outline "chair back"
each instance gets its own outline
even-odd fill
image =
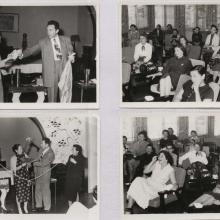
[[[176,180],[178,185],[178,187],[183,187],[185,180],[186,174],[186,170],[180,167],[174,167]]]
[[[123,61],[128,63],[130,64],[134,62],[134,49],[136,48],[132,47],[123,47],[122,50],[122,57]]]
[[[188,57],[192,59],[199,60],[200,60],[201,52],[201,47],[198,45],[192,45],[189,52]]]
[[[218,96],[219,94],[220,88],[218,84],[214,82],[210,82],[209,85],[213,91],[214,93],[214,101],[213,99],[214,102],[217,101]]]
[[[129,82],[130,78],[131,69],[131,65],[127,63],[122,63],[122,83],[125,84]]]
[[[188,75],[184,74],[182,74],[179,79],[175,93],[173,100],[177,99],[176,98],[176,97],[180,91],[183,87],[183,84],[190,80],[192,78]]]

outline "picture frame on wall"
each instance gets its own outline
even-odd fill
[[[0,31],[3,32],[19,32],[19,14],[13,13],[0,13]]]

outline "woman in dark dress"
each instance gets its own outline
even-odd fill
[[[82,186],[84,175],[85,159],[82,153],[82,147],[79,145],[73,145],[72,150],[72,156],[71,154],[66,165],[67,167],[66,178],[65,191],[66,197],[68,201],[69,206],[71,206],[74,201],[76,201],[77,197],[77,195],[80,191],[81,186]]]
[[[187,81],[184,85],[183,83],[183,87],[177,95],[174,101],[191,102],[210,102],[214,100],[214,93],[210,86],[207,84],[206,83],[206,78],[205,80],[206,74],[206,69],[202,66],[197,65],[190,73],[191,77],[191,80]]]
[[[26,161],[28,160],[28,157],[23,151],[22,145],[16,144],[12,147],[12,149],[15,154],[11,159],[11,168],[15,176],[15,182],[16,200],[18,208],[19,214],[22,214],[21,203],[24,203],[24,209],[25,213],[28,213],[28,209],[27,208],[28,202],[30,199],[30,195],[31,191],[29,179],[30,179],[28,169],[28,165]]]

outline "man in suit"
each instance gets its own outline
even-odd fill
[[[51,208],[51,197],[50,186],[51,168],[51,164],[54,160],[55,156],[53,151],[51,148],[51,142],[49,138],[43,138],[41,145],[41,149],[40,149],[38,157],[38,161],[34,162],[34,168],[36,181],[35,184],[35,195],[36,207],[37,211],[40,211],[43,207],[44,204],[44,212],[49,212]]]
[[[59,22],[52,20],[47,23],[47,37],[39,41],[36,45],[31,48],[27,49],[22,52],[22,50],[17,50],[18,56],[22,59],[37,54],[41,52],[43,69],[43,80],[44,86],[48,87],[48,102],[57,102],[58,87],[58,83],[62,72],[68,59],[73,63],[75,59],[71,42],[69,37],[63,36],[58,36],[59,30]]]

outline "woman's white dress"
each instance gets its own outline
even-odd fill
[[[149,205],[149,201],[159,196],[157,192],[165,190],[166,184],[170,178],[170,174],[174,171],[173,167],[169,164],[163,168],[161,168],[159,161],[157,161],[153,170],[152,173],[151,177],[148,178],[138,177],[133,181],[128,191],[127,195],[133,198],[136,202],[141,208],[146,209]]]

